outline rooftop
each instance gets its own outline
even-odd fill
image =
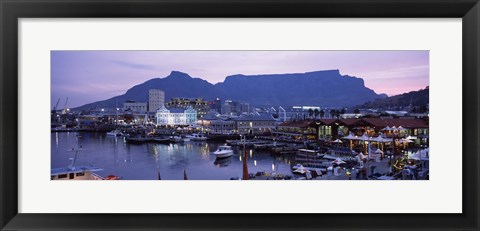
[[[271,114],[267,113],[261,113],[258,115],[242,115],[235,119],[237,121],[275,121],[275,120]]]

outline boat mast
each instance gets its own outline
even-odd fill
[[[70,151],[74,152],[74,157],[69,159],[72,161],[71,162],[69,166],[67,167],[70,169],[74,169],[74,167],[76,162],[78,151],[80,151],[81,146],[79,144],[79,137],[81,136],[77,135],[76,134],[77,140],[77,148],[72,148],[72,150]]]
[[[118,110],[119,112],[118,103],[118,99],[116,102],[116,118],[115,129],[117,129],[118,123]]]
[[[249,180],[248,167],[247,163],[248,157],[247,152],[245,146],[246,140],[246,136],[244,136],[244,143],[243,147],[244,151],[243,168],[243,180]]]

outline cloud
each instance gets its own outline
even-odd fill
[[[133,69],[150,70],[156,70],[156,67],[152,65],[148,65],[142,64],[132,63],[124,61],[111,61],[114,63],[121,66]]]
[[[427,65],[421,65],[417,66],[413,66],[403,67],[392,69],[379,71],[369,72],[364,74],[369,76],[367,77],[372,80],[374,79],[378,80],[385,79],[417,79],[419,75],[420,76],[424,76],[427,75],[428,77],[429,70],[429,66]]]

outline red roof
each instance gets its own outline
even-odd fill
[[[352,118],[350,119],[339,119],[339,122],[345,125],[349,126],[354,124],[358,122],[359,120],[360,122],[360,119]]]
[[[321,124],[326,125],[332,125],[335,123],[337,123],[348,126],[356,126],[354,125],[365,126],[363,125],[375,127],[381,129],[387,126],[397,126],[395,127],[401,126],[405,128],[429,128],[428,121],[420,119],[410,118],[367,118],[359,119],[354,118],[350,119],[320,119]],[[311,126],[315,126],[316,121],[308,120],[301,120],[299,121],[288,121],[281,124],[278,126],[285,127],[296,127],[303,128]]]
[[[334,123],[334,122],[338,120],[336,119],[320,119],[320,122],[323,124],[330,125]]]
[[[428,128],[429,126],[427,121],[420,119],[402,118],[404,119],[396,118],[364,118],[362,120],[371,125],[378,128],[383,128],[387,126],[397,126],[395,127],[401,126],[405,128]]]

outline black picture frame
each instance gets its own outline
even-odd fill
[[[1,184],[0,207],[0,229],[6,230],[177,230],[197,229],[202,230],[450,230],[479,230],[479,173],[480,165],[478,156],[479,130],[479,78],[480,6],[477,0],[295,0],[145,0],[141,1],[129,0],[110,1],[78,0],[0,0],[1,23],[0,28],[1,32],[0,125],[0,173]],[[18,96],[18,28],[17,19],[22,18],[62,18],[67,18],[174,17],[261,17],[316,17],[423,18],[462,18],[463,64],[462,88],[463,108],[462,116],[463,162],[463,214],[457,214],[30,214],[18,213]]]

